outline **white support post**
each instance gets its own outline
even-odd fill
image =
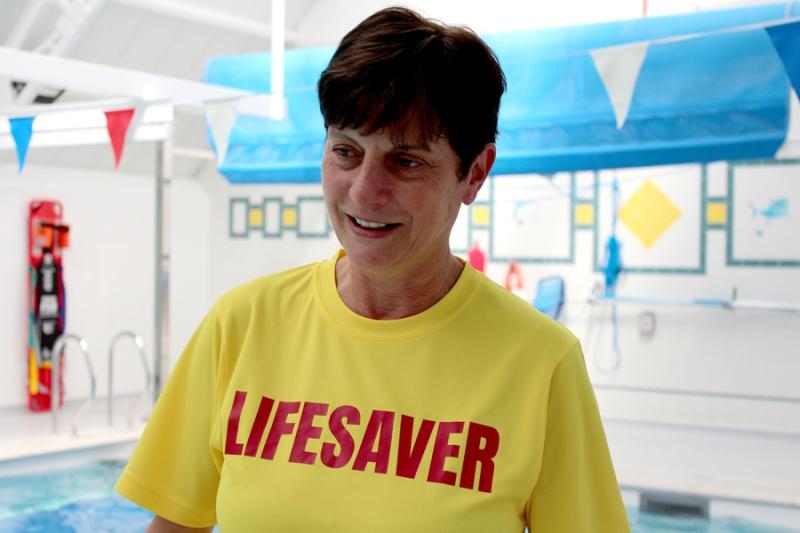
[[[271,82],[270,115],[277,118],[281,119],[285,118],[284,92],[284,63],[285,41],[285,0],[271,0],[271,23],[272,27],[271,44]]]
[[[172,168],[172,141],[166,140],[157,144],[155,192],[155,289],[154,356],[154,380],[153,395],[156,402],[162,389],[169,358],[170,262],[171,247],[170,242],[170,199]]]

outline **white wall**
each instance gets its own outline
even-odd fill
[[[743,498],[761,498],[797,504],[800,482],[800,385],[796,379],[800,374],[796,332],[800,329],[800,313],[649,304],[618,304],[617,311],[620,368],[612,372],[606,371],[615,359],[611,305],[588,305],[591,287],[603,279],[593,268],[594,236],[592,228],[575,231],[575,259],[572,264],[522,265],[526,285],[522,295],[531,302],[539,278],[558,274],[566,279],[567,304],[562,320],[582,339],[589,371],[595,386],[620,479],[628,485],[646,485],[688,492],[707,492]],[[701,176],[699,165],[676,169],[659,168],[624,171],[625,175],[641,174],[628,183],[631,193],[648,178],[657,182],[673,199],[690,198],[689,205],[676,200],[689,229],[670,228],[663,239],[638,255],[654,254],[667,263],[695,262],[705,233],[705,269],[703,273],[629,273],[622,276],[618,290],[620,295],[658,299],[729,299],[735,286],[741,300],[772,300],[800,305],[800,270],[794,216],[772,222],[770,228],[786,236],[775,246],[784,258],[793,258],[795,266],[727,264],[727,229],[702,229],[703,210],[696,209],[703,190],[690,175]],[[792,211],[798,206],[797,166],[755,167],[737,190],[728,190],[728,164],[718,162],[707,167],[706,195],[711,198],[731,197],[750,220],[749,204],[762,205],[756,197],[777,198],[788,194]],[[620,221],[617,232],[623,243],[622,262],[631,266],[641,245]],[[651,339],[639,335],[638,315],[647,310],[656,315],[656,333]],[[761,401],[705,396],[709,394],[792,398],[796,401]],[[558,221],[532,218],[531,230],[542,224],[551,234],[560,235]],[[607,218],[611,210],[610,197],[602,193],[602,182],[597,218]],[[492,263],[488,275],[499,281],[504,280],[507,263]],[[598,243],[602,247],[608,236],[608,225],[598,222]],[[646,389],[640,392],[622,392],[602,388],[609,385]],[[704,396],[658,393],[663,390],[694,391]],[[519,177],[532,184],[546,179],[541,177]],[[508,235],[495,233],[497,241],[507,243]],[[733,248],[743,254],[740,241]],[[620,206],[631,196],[622,196]],[[742,236],[743,228],[732,232]],[[545,206],[533,204],[534,211]]]
[[[5,355],[0,380],[0,407],[25,405],[26,301],[26,212],[28,200],[39,197],[57,198],[65,204],[65,219],[72,227],[72,242],[64,261],[68,293],[68,329],[84,335],[92,349],[101,393],[106,389],[106,349],[111,336],[120,329],[135,329],[145,337],[151,357],[153,321],[153,176],[30,166],[20,177],[12,165],[0,166],[0,228],[5,255],[0,263],[0,295],[6,304],[0,307],[0,346]],[[608,391],[598,387],[597,393],[619,476],[623,484],[786,501],[800,491],[800,466],[795,459],[800,452],[800,410],[796,404]],[[595,384],[715,391],[723,393],[798,397],[800,366],[795,345],[800,315],[765,312],[647,305],[619,305],[618,316],[622,365],[612,374],[600,372],[592,361],[612,357],[610,319],[593,319],[603,334],[598,340],[584,339],[588,366]],[[320,185],[231,186],[216,174],[199,181],[174,179],[172,196],[171,363],[215,298],[227,290],[260,275],[328,257],[339,247],[332,232],[327,238],[299,238],[289,230],[282,239],[266,238],[256,233],[242,240],[229,237],[230,198],[248,198],[254,206],[264,197],[276,197],[291,205],[300,196],[321,195]],[[621,294],[662,297],[726,297],[734,284],[742,298],[800,302],[800,268],[727,267],[725,230],[706,230],[706,271],[704,275],[628,274],[622,279]],[[593,271],[593,232],[586,229],[577,231],[573,264],[523,264],[524,298],[531,299],[537,278],[556,273],[566,278],[568,302],[562,319],[579,336],[585,338],[591,309],[585,301],[599,274]],[[68,353],[67,392],[70,398],[82,396],[88,385],[77,353]],[[140,371],[129,351],[117,371],[118,390],[133,392],[140,386]],[[635,326],[639,311],[652,310],[657,316],[656,336],[650,340],[641,338]],[[487,275],[502,283],[508,264],[490,262]],[[485,248],[490,245],[487,229],[472,229]],[[711,178],[709,195],[720,196],[719,179]],[[725,176],[725,166],[715,166],[709,175]],[[540,176],[521,179],[540,182]],[[674,253],[684,253],[679,244]]]
[[[281,239],[265,238],[253,231],[248,238],[230,238],[229,233],[229,203],[231,198],[246,198],[253,204],[258,204],[264,196],[282,198],[286,204],[293,204],[299,196],[322,196],[322,190],[320,184],[292,185],[231,185],[218,175],[206,175],[200,182],[211,200],[209,217],[216,222],[210,227],[209,242],[211,259],[209,266],[209,285],[211,298],[215,299],[228,290],[257,277],[330,257],[340,248],[332,230],[328,239],[314,239],[298,238],[294,232],[287,231]]]
[[[122,329],[133,330],[145,339],[147,353],[152,365],[154,318],[154,180],[153,176],[61,168],[27,166],[19,176],[15,165],[0,165],[0,244],[3,250],[0,272],[0,407],[26,406],[28,309],[27,294],[27,213],[29,200],[42,198],[60,200],[64,207],[64,221],[70,225],[71,244],[64,257],[64,271],[67,296],[67,331],[80,334],[89,344],[97,379],[98,395],[105,395],[107,388],[107,352],[111,338]],[[171,296],[171,345],[172,361],[208,307],[208,198],[194,181],[174,178],[171,210],[173,254]],[[115,392],[139,392],[143,383],[143,372],[130,344],[121,342],[115,365]],[[84,364],[77,349],[71,345],[67,350],[66,399],[82,398],[88,393],[89,383]]]

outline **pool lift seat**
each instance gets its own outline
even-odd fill
[[[565,284],[564,279],[558,276],[553,276],[540,279],[537,287],[537,291],[532,304],[536,309],[554,320],[558,320],[561,314],[565,295]]]
[[[60,383],[61,379],[60,372],[66,346],[69,341],[76,342],[84,357],[90,380],[90,395],[81,405],[73,416],[72,423],[72,436],[78,436],[78,427],[80,419],[96,397],[96,378],[89,352],[88,342],[77,334],[62,334],[56,341],[53,348],[53,356],[51,368],[51,395],[52,429],[54,433],[58,433],[58,417],[60,409]]]
[[[144,342],[142,337],[135,333],[130,331],[121,331],[112,338],[109,348],[108,363],[108,386],[107,409],[107,421],[109,426],[113,426],[113,370],[114,352],[118,342],[123,339],[127,338],[133,341],[135,345],[145,373],[145,388],[133,403],[128,411],[128,428],[132,429],[134,425],[134,415],[137,410],[150,390],[153,382],[152,374],[147,363],[147,359],[144,349]]]

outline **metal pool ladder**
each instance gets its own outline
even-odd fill
[[[107,418],[109,427],[113,425],[113,368],[114,352],[117,342],[124,338],[129,338],[134,342],[140,357],[145,373],[145,377],[146,381],[144,390],[136,399],[128,412],[128,427],[133,428],[133,417],[135,412],[151,388],[152,380],[152,375],[148,366],[142,337],[130,331],[122,331],[113,337],[109,349],[108,378]]]
[[[82,415],[89,407],[94,400],[96,395],[96,380],[94,371],[89,354],[88,344],[84,338],[74,334],[62,334],[56,341],[52,350],[51,369],[51,395],[52,429],[55,434],[58,430],[58,415],[60,408],[60,398],[61,394],[60,385],[61,378],[60,373],[62,363],[67,342],[72,341],[76,342],[84,357],[89,374],[90,384],[90,394],[77,411],[73,417],[72,424],[72,434],[77,437],[78,429],[78,423]]]

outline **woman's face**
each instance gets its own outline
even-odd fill
[[[472,202],[484,179],[459,179],[460,161],[447,140],[442,137],[426,145],[400,145],[395,143],[387,131],[382,130],[366,136],[355,130],[329,127],[322,164],[322,182],[328,210],[335,231],[353,265],[366,271],[380,272],[392,275],[408,276],[428,269],[443,268],[450,259],[449,236],[461,204]]]

